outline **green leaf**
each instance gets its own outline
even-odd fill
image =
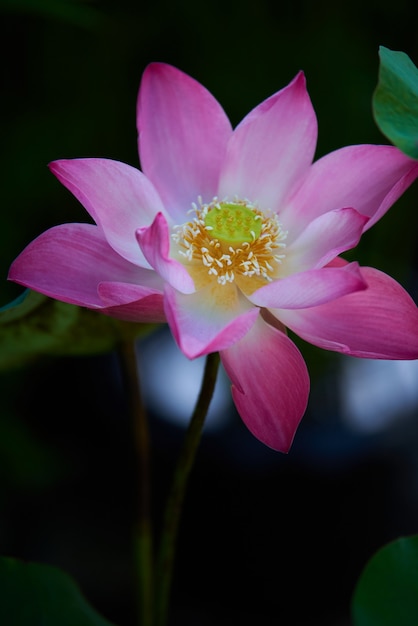
[[[388,544],[379,550],[368,562],[357,583],[353,597],[352,610],[354,626],[411,626],[411,624],[418,624],[418,535],[407,538],[400,538]]]
[[[407,54],[380,46],[379,50],[380,62],[378,81],[372,100],[373,114],[377,125],[383,134],[396,146],[410,157],[418,160],[418,70]]]
[[[125,322],[103,315],[98,312],[51,299],[34,291],[26,290],[23,295],[8,305],[0,309],[0,370],[25,365],[40,356],[51,355],[80,355],[97,354],[112,351],[121,341],[145,335],[155,329],[156,325]]]
[[[71,577],[60,569],[47,565],[21,561],[12,558],[0,557],[0,624],[11,626],[110,626],[113,625],[97,613],[88,603]]]

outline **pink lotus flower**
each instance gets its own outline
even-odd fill
[[[312,164],[317,140],[317,122],[301,71],[289,85],[260,104],[233,130],[221,106],[203,86],[174,67],[157,62],[146,67],[139,92],[137,117],[142,172],[124,163],[100,158],[61,160],[49,164],[52,172],[82,203],[96,224],[62,224],[43,233],[22,252],[10,269],[9,279],[52,297],[133,322],[167,322],[182,352],[191,359],[218,350],[231,383],[236,408],[252,433],[268,446],[286,453],[308,403],[309,374],[299,350],[287,335],[285,327],[319,347],[361,357],[392,359],[418,359],[418,316],[416,304],[397,282],[379,271],[342,260],[337,255],[356,246],[363,232],[375,223],[418,176],[418,164],[392,146],[353,145],[331,153]]]

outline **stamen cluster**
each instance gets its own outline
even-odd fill
[[[190,221],[182,225],[174,227],[172,238],[178,247],[178,253],[188,265],[194,266],[201,264],[207,268],[207,275],[216,278],[217,282],[222,285],[234,282],[239,276],[248,277],[256,276],[270,282],[277,276],[277,270],[285,255],[278,251],[283,250],[287,233],[283,231],[280,223],[276,214],[268,214],[261,212],[258,208],[247,201],[236,199],[232,202],[226,201],[219,202],[215,197],[210,204],[203,204],[199,199],[199,206],[193,203],[193,210],[195,217]],[[232,210],[235,205],[238,211],[243,207],[252,211],[254,220],[261,222],[261,229],[257,223],[257,235],[251,230],[251,241],[231,242],[229,237],[213,237],[213,227],[205,223],[209,212],[214,211]],[[209,219],[209,223],[214,221]]]

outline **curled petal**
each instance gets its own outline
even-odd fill
[[[222,171],[219,193],[219,197],[237,195],[255,202],[263,209],[277,210],[296,182],[305,174],[313,159],[317,136],[317,120],[306,87],[305,75],[301,71],[289,85],[263,102],[247,115],[235,130],[228,144],[227,156]]]
[[[369,219],[351,208],[342,208],[322,215],[310,222],[306,228],[295,241],[286,247],[286,254],[281,271],[287,275],[313,268],[319,268],[324,266],[339,254],[355,247],[359,242],[364,226]]]
[[[86,224],[68,224],[54,227],[46,231],[28,245],[11,265],[8,278],[13,281],[58,300],[90,308],[103,308],[103,302],[98,293],[98,284],[104,281],[111,281],[145,285],[153,288],[157,291],[162,288],[162,282],[154,272],[133,265],[116,253],[110,246],[97,226]]]
[[[409,158],[393,146],[381,145],[356,145],[342,148],[326,155],[314,163],[303,183],[281,213],[281,219],[289,231],[296,234],[302,231],[310,221],[327,212],[341,207],[353,207],[361,214],[370,218],[363,228],[368,230],[394,203],[418,176],[418,162]]]
[[[122,256],[131,262],[142,266],[149,267],[138,247],[134,232],[140,227],[149,224],[158,212],[164,211],[160,197],[153,186],[140,171],[126,164],[108,159],[88,158],[55,161],[49,165],[51,171],[73,194],[83,205],[103,232],[111,247]]]
[[[249,332],[238,342],[220,353],[222,362],[232,383],[232,394],[237,410],[246,425],[256,438],[271,448],[287,453],[291,445],[297,428],[305,412],[309,394],[309,377],[306,365],[297,347],[285,334],[266,323],[260,316]]]
[[[166,285],[165,304],[165,310],[167,319],[174,337],[183,353],[189,358],[193,358],[213,352],[222,350],[236,342],[246,334],[253,324],[259,313],[259,309],[251,305],[232,284],[220,285],[216,284],[202,289],[192,295],[184,295]]]
[[[275,316],[302,338],[311,343],[325,349],[336,351],[358,357],[379,359],[418,359],[418,309],[411,297],[394,279],[376,269],[365,267],[360,269],[368,285],[368,289],[347,295],[331,302],[310,309],[274,311]]]
[[[347,294],[361,290],[366,289],[367,284],[360,271],[357,263],[351,263],[341,268],[333,267],[327,267],[315,270],[310,270],[296,274],[271,282],[257,290],[247,298],[258,306],[270,308],[297,309],[316,306],[333,300]]]
[[[145,257],[149,263],[158,273],[161,277],[176,289],[183,293],[189,294],[195,291],[193,280],[183,265],[174,259],[169,258],[170,240],[169,229],[166,220],[160,212],[155,218],[151,226],[142,228],[136,231],[136,237]]]
[[[196,202],[200,195],[204,202],[210,202],[217,192],[220,169],[228,139],[232,132],[229,120],[218,102],[202,85],[176,68],[162,63],[152,63],[146,69],[143,75],[138,96],[137,117],[139,150],[142,169],[158,190],[165,205],[176,222],[183,222],[192,202]]]

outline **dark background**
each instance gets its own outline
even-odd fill
[[[138,166],[135,120],[137,90],[144,67],[153,60],[172,63],[201,81],[221,102],[234,125],[256,104],[287,84],[303,68],[320,127],[317,157],[349,143],[387,143],[372,119],[371,98],[377,82],[379,45],[404,52],[418,64],[417,10],[414,1],[380,2],[353,0],[349,3],[249,1],[179,2],[35,0],[0,0],[1,116],[0,307],[21,294],[21,288],[6,281],[9,265],[31,239],[50,226],[67,221],[88,221],[85,211],[49,172],[46,166],[53,159],[100,155]],[[418,497],[416,371],[408,376],[411,402],[403,408],[405,390],[401,384],[391,392],[392,420],[380,428],[358,430],[352,424],[343,391],[346,359],[297,341],[307,360],[312,380],[312,392],[307,412],[288,456],[267,449],[249,434],[230,405],[224,429],[206,432],[203,438],[185,502],[174,583],[171,626],[275,625],[298,626],[349,626],[349,602],[357,579],[368,558],[389,539],[418,532]],[[56,565],[73,574],[86,596],[103,615],[120,626],[134,626],[135,616],[132,529],[135,518],[135,453],[115,354],[91,357],[43,358],[34,365],[1,373],[0,460],[0,553]],[[390,273],[417,298],[417,267],[418,188],[413,186],[363,239],[352,258]],[[184,431],[150,408],[153,451],[153,506],[157,524]],[[169,393],[169,380],[161,374],[161,394]]]

